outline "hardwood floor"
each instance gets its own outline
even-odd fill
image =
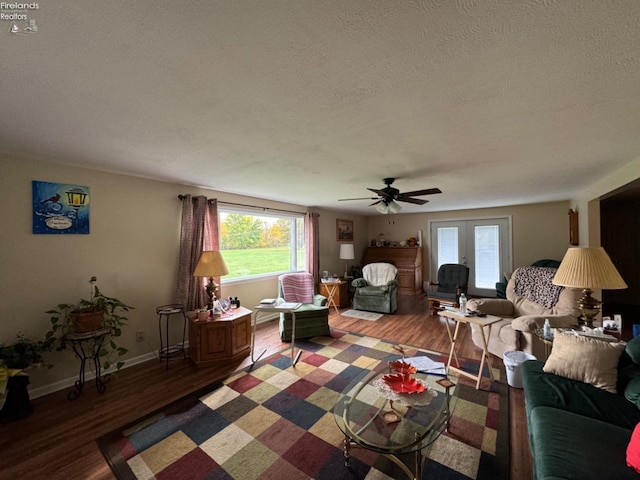
[[[0,425],[0,479],[72,479],[111,480],[115,478],[100,451],[95,440],[104,434],[139,418],[221,378],[239,368],[249,364],[248,357],[239,363],[197,368],[188,360],[178,359],[172,361],[168,371],[157,361],[151,361],[122,370],[119,377],[109,383],[105,394],[98,394],[89,381],[81,396],[75,401],[67,401],[67,390],[32,400],[35,410],[32,415],[14,422]],[[333,311],[329,321],[333,328],[343,329],[437,351],[447,352],[450,346],[444,325],[437,316],[426,315],[428,308],[425,296],[412,297],[399,296],[399,308],[395,315],[384,317],[375,322],[339,316]],[[522,390],[510,388],[511,448],[511,479],[524,480],[533,478]],[[266,355],[279,351],[289,345],[280,343],[276,321],[259,326],[256,337],[256,350],[268,349]],[[481,351],[471,343],[470,332],[465,328],[460,334],[458,355],[479,360]],[[493,357],[495,366],[503,360]]]

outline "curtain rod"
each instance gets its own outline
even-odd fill
[[[299,214],[303,214],[306,212],[300,212],[287,210],[268,207],[262,207],[253,205],[238,203],[222,201],[218,201],[219,205],[220,204],[245,207],[252,208],[265,211],[272,211],[288,213]],[[180,194],[178,197],[182,201],[185,197],[185,195]]]

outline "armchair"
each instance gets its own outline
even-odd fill
[[[440,309],[440,304],[443,303],[458,307],[458,299],[462,293],[467,294],[469,274],[469,269],[466,265],[460,264],[443,264],[438,268],[437,282],[431,282],[429,286],[435,286],[437,290],[429,290],[427,293],[431,313],[434,314]]]
[[[362,278],[357,278],[352,281],[352,285],[355,289],[353,300],[353,309],[362,310],[383,313],[392,313],[396,311],[397,307],[397,269],[393,264],[379,262],[365,265],[362,270]]]
[[[539,359],[547,358],[543,343],[534,338],[535,330],[543,327],[545,319],[549,319],[552,328],[565,328],[578,323],[579,311],[576,303],[581,294],[579,289],[566,288],[553,285],[552,280],[557,269],[548,267],[530,267],[516,268],[508,282],[506,290],[506,299],[492,298],[469,299],[466,308],[504,318],[499,322],[495,323],[487,340],[489,352],[501,358],[506,351],[519,350],[535,355]],[[482,347],[482,339],[478,325],[472,325],[472,340],[476,346]]]
[[[331,335],[328,321],[329,311],[326,297],[315,293],[315,283],[312,274],[302,272],[279,275],[278,280],[278,296],[288,302],[303,303],[296,311],[296,339],[327,335]],[[280,313],[279,329],[281,341],[291,342],[292,324],[292,313]]]

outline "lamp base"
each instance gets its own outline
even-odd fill
[[[600,313],[601,309],[601,304],[602,302],[596,299],[591,296],[593,290],[589,289],[583,289],[583,294],[577,302],[578,307],[584,317],[585,323],[588,328],[593,328],[593,319]]]
[[[218,289],[218,285],[213,281],[213,277],[209,277],[209,281],[205,288],[208,298],[207,310],[212,310],[214,305],[214,301],[216,300],[215,296]]]

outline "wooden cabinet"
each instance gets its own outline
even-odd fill
[[[336,305],[340,308],[346,308],[350,307],[350,300],[349,295],[348,282],[344,281],[340,281],[336,288],[334,295],[334,300]],[[318,293],[328,298],[330,285],[319,283],[318,286]]]
[[[378,262],[386,262],[395,265],[398,270],[397,281],[398,279],[398,294],[415,295],[422,293],[422,249],[419,247],[368,247],[365,253],[362,261],[363,265]]]
[[[228,316],[224,316],[215,320],[201,321],[194,319],[190,320],[189,339],[189,355],[193,362],[199,365],[222,360],[229,360],[248,355],[251,347],[251,320],[252,310],[241,307]]]

